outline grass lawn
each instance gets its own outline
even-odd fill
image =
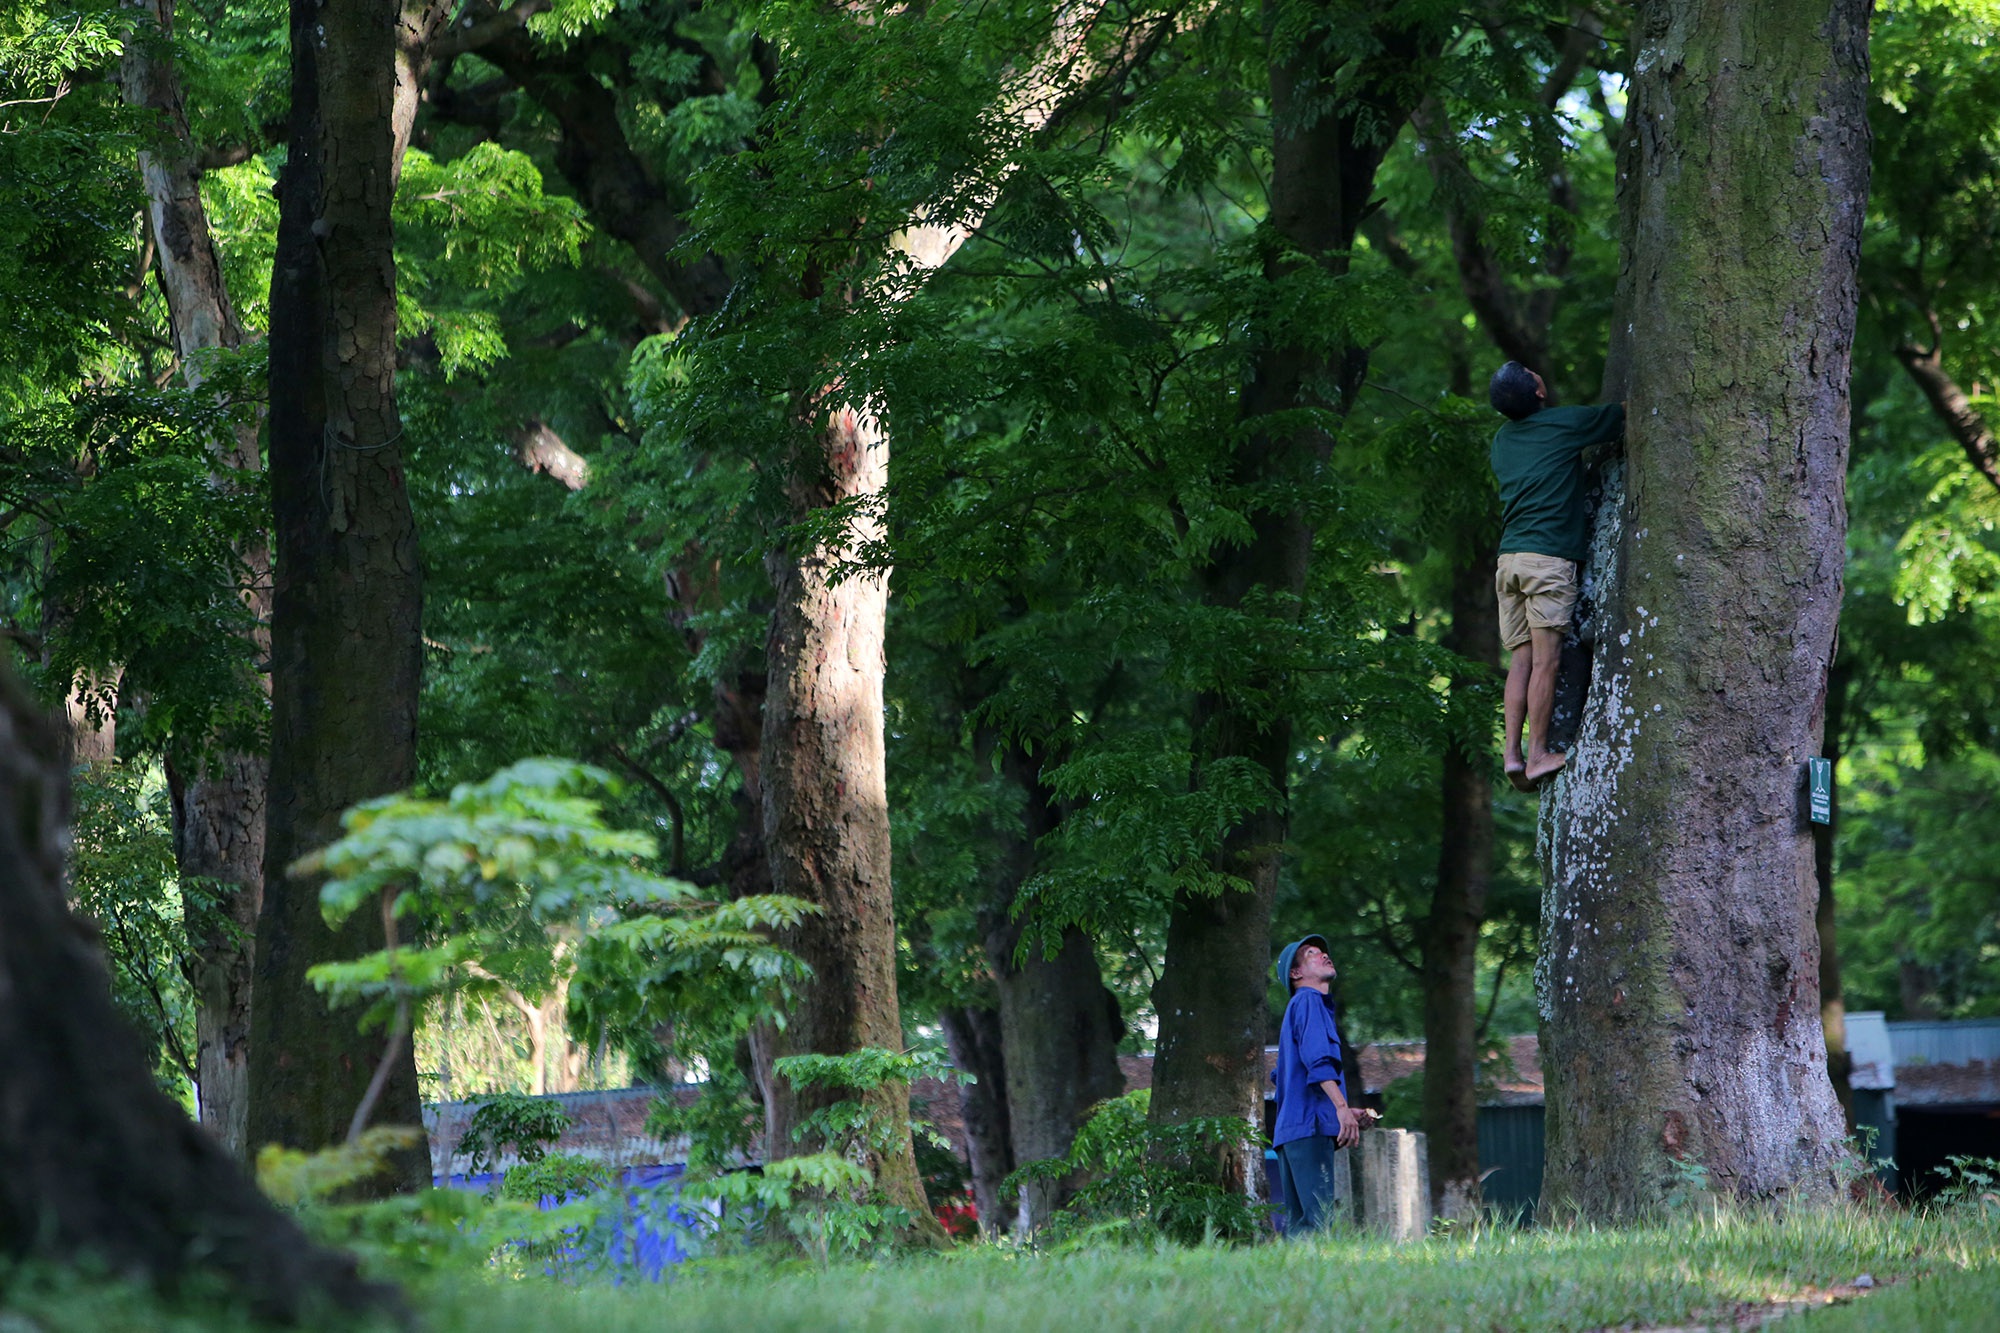
[[[1680,1325],[1737,1327],[1776,1302],[1802,1303],[1785,1328],[1818,1333],[1852,1328],[2000,1331],[2000,1215],[1912,1218],[1898,1213],[1824,1212],[1758,1222],[1726,1214],[1631,1231],[1492,1231],[1398,1247],[1354,1238],[1236,1250],[1104,1250],[1049,1257],[984,1246],[944,1258],[779,1275],[737,1268],[695,1273],[661,1290],[552,1290],[537,1283],[464,1291],[432,1307],[440,1333],[577,1328],[601,1333],[676,1328],[768,1333],[837,1327],[889,1330],[1092,1328],[1117,1329],[1300,1329],[1357,1325],[1372,1333],[1388,1330],[1567,1330]],[[1850,1284],[1865,1273],[1881,1285],[1861,1298]]]
[[[1353,1325],[1372,1333],[1388,1330],[1583,1330],[1660,1327],[1748,1328],[1790,1303],[1784,1328],[1802,1333],[1845,1333],[1846,1329],[2000,1331],[2000,1212],[1939,1215],[1830,1211],[1759,1220],[1723,1213],[1623,1231],[1493,1229],[1398,1247],[1352,1237],[1233,1250],[1102,1248],[1053,1256],[984,1245],[946,1256],[811,1271],[746,1261],[687,1268],[672,1283],[617,1288],[460,1277],[427,1282],[413,1292],[426,1326],[437,1333],[525,1333],[529,1330],[634,1333],[686,1328],[758,1333],[839,1328],[879,1330],[1066,1329],[1303,1329]],[[1,1298],[0,1333],[110,1329],[217,1330],[235,1323],[211,1311],[170,1313],[108,1285],[45,1279],[13,1282]],[[1879,1285],[1864,1295],[1851,1284],[1865,1273]]]

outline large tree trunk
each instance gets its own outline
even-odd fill
[[[1160,1023],[1151,1114],[1165,1124],[1200,1116],[1233,1116],[1256,1124],[1262,1097],[1270,918],[1288,825],[1287,799],[1292,741],[1291,719],[1258,706],[1257,699],[1284,693],[1275,665],[1235,667],[1243,676],[1234,687],[1205,692],[1195,703],[1195,783],[1220,762],[1246,762],[1266,775],[1270,801],[1231,830],[1211,865],[1244,886],[1215,895],[1180,894],[1171,906],[1164,971],[1153,993]],[[1310,34],[1294,50],[1274,51],[1270,75],[1274,143],[1269,227],[1283,244],[1333,275],[1346,272],[1348,254],[1382,157],[1409,114],[1419,40],[1407,30],[1382,31],[1383,48],[1358,69],[1325,68]],[[1280,329],[1257,351],[1243,397],[1244,431],[1229,470],[1228,484],[1259,498],[1249,516],[1255,532],[1246,544],[1223,543],[1198,578],[1202,599],[1210,607],[1236,609],[1273,599],[1295,617],[1308,570],[1314,529],[1303,511],[1276,496],[1309,479],[1330,452],[1331,436],[1319,425],[1267,425],[1272,416],[1310,407],[1344,413],[1366,374],[1365,349],[1306,346]],[[1246,1155],[1225,1165],[1223,1175],[1246,1189],[1261,1178],[1261,1162]],[[1266,280],[1282,284],[1296,262],[1273,244],[1266,260]],[[1320,104],[1335,85],[1345,100],[1331,110]],[[1339,22],[1329,4],[1318,21]]]
[[[1641,6],[1622,183],[1627,239],[1617,326],[1631,337],[1612,362],[1629,368],[1627,460],[1600,510],[1589,575],[1600,611],[1585,718],[1567,770],[1542,800],[1546,888],[1538,984],[1549,1099],[1544,1208],[1608,1219],[1647,1213],[1695,1166],[1713,1189],[1742,1198],[1815,1197],[1830,1190],[1842,1133],[1818,1017],[1813,842],[1803,811],[1803,763],[1816,752],[1842,586],[1850,349],[1868,161],[1865,0],[1802,8],[1758,0],[1649,0]]]
[[[405,486],[395,389],[396,315],[392,226],[399,9],[393,0],[324,5],[295,0],[292,11],[293,117],[271,298],[271,480],[278,547],[272,635],[272,737],[264,902],[257,929],[249,1138],[314,1149],[340,1140],[384,1051],[383,1035],[359,1033],[354,1011],[331,1012],[305,979],[308,968],[382,947],[377,914],[357,913],[337,932],[320,918],[317,880],[286,877],[292,861],[338,836],[340,813],[354,803],[408,787],[414,778],[421,591],[415,526]],[[411,1043],[402,1042],[376,1113],[385,1122],[416,1125],[421,1112]],[[417,1149],[400,1157],[392,1186],[408,1189],[429,1183],[428,1155]]]
[[[197,1078],[200,1118],[234,1156],[245,1157],[253,940],[262,897],[267,759],[263,753],[211,748],[209,737],[192,737],[175,748],[193,753],[192,772],[170,758],[168,772],[174,815],[174,841],[192,953],[186,964],[196,996]],[[155,114],[151,146],[138,154],[162,288],[185,383],[198,389],[207,375],[206,354],[242,345],[243,332],[227,290],[199,191],[200,171],[168,42],[173,29],[173,0],[144,0],[158,37],[128,43],[122,70],[127,101]],[[269,652],[269,541],[261,532],[237,552],[246,581],[243,594],[257,626],[252,632],[251,656],[259,660]],[[213,448],[218,485],[228,486],[261,469],[258,419],[251,418]],[[268,693],[268,677],[258,673],[255,688]]]
[[[112,1006],[107,975],[89,927],[67,913],[61,891],[69,798],[59,739],[39,708],[9,676],[0,676],[0,801],[14,816],[0,823],[0,1054],[9,1074],[0,1084],[0,1155],[9,1167],[0,1177],[0,1256],[68,1264],[86,1256],[111,1273],[136,1276],[167,1289],[209,1274],[263,1315],[297,1322],[327,1305],[348,1310],[397,1309],[394,1292],[358,1281],[352,1260],[312,1246],[290,1218],[270,1205],[216,1143],[158,1091],[137,1040]]]
[[[1477,950],[1492,874],[1495,841],[1492,800],[1493,767],[1490,744],[1468,747],[1453,739],[1445,745],[1441,788],[1442,826],[1436,886],[1420,938],[1425,1046],[1423,1123],[1427,1138],[1431,1204],[1438,1217],[1476,1217],[1481,1201],[1477,1121]],[[1453,678],[1454,690],[1498,680],[1500,643],[1494,585],[1496,541],[1469,541],[1454,570],[1451,591],[1451,627],[1444,644],[1484,670]]]
[[[842,1054],[869,1047],[900,1051],[904,1044],[897,991],[883,723],[887,571],[831,578],[840,549],[773,550],[767,562],[777,594],[767,650],[768,680],[761,751],[765,841],[774,892],[804,899],[822,909],[783,939],[814,971],[786,1025],[769,1045],[773,1056],[807,1053]],[[820,437],[819,456],[798,459],[790,489],[795,520],[848,500],[877,496],[887,479],[887,441],[872,415],[838,407]],[[861,1094],[862,1103],[888,1130],[888,1145],[870,1162],[885,1196],[924,1223],[931,1220],[909,1137],[908,1089],[899,1082]],[[780,1078],[766,1085],[766,1155],[775,1160],[819,1145],[793,1142],[793,1133],[816,1108],[850,1095],[837,1089],[794,1090]],[[870,539],[872,520],[859,519],[848,539],[857,544]]]

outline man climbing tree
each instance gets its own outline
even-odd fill
[[[1494,375],[1488,392],[1493,407],[1509,420],[1495,435],[1489,456],[1499,486],[1504,524],[1495,578],[1502,646],[1511,654],[1505,689],[1505,772],[1516,789],[1530,791],[1564,766],[1565,754],[1549,750],[1549,730],[1561,643],[1577,605],[1587,534],[1584,450],[1617,439],[1625,422],[1620,403],[1582,409],[1546,407],[1547,390],[1539,374],[1511,360]],[[1524,713],[1529,735],[1524,758],[1521,735]]]

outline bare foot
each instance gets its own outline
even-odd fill
[[[1509,783],[1518,791],[1525,793],[1534,791],[1534,784],[1527,779],[1525,772],[1525,763],[1514,763],[1506,766],[1505,775]]]
[[[1565,765],[1568,757],[1566,752],[1553,752],[1538,760],[1530,761],[1525,770],[1525,778],[1533,787],[1538,788],[1562,769]]]

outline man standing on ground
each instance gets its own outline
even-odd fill
[[[1275,974],[1287,984],[1289,1000],[1280,1025],[1277,1062],[1272,1075],[1277,1101],[1273,1140],[1278,1160],[1278,1175],[1287,1211],[1287,1235],[1296,1235],[1323,1227],[1332,1220],[1335,1200],[1334,1151],[1357,1143],[1362,1127],[1373,1119],[1373,1112],[1358,1112],[1347,1103],[1342,1047],[1329,990],[1337,973],[1322,936],[1309,935],[1284,947],[1277,960]]]
[[[1578,599],[1588,531],[1583,450],[1620,438],[1624,427],[1624,406],[1548,407],[1542,377],[1512,360],[1495,372],[1489,387],[1490,402],[1507,420],[1493,438],[1490,457],[1499,488],[1504,520],[1496,578],[1501,638],[1510,656],[1504,696],[1506,774],[1516,788],[1530,791],[1564,767],[1567,754],[1550,751],[1547,744],[1560,648]],[[1523,755],[1521,736],[1524,714],[1528,730],[1527,752]]]

